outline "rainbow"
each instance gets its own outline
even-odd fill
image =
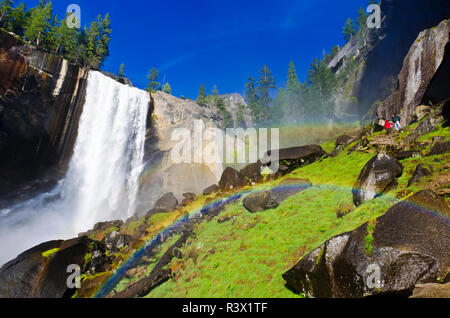
[[[184,216],[177,220],[171,225],[160,232],[154,237],[148,241],[125,262],[114,273],[101,287],[94,296],[94,298],[102,298],[107,296],[123,278],[127,271],[137,266],[142,257],[146,255],[150,251],[163,242],[170,232],[180,227],[193,218],[200,216],[205,216],[213,209],[221,205],[226,206],[237,201],[246,194],[264,191],[260,189],[254,190],[245,189],[241,191],[224,198],[218,198],[207,205],[193,211],[188,215]],[[447,223],[450,223],[449,217],[442,212],[429,209],[413,202],[407,201],[408,199],[400,200],[392,196],[384,195],[385,200],[393,200],[393,205],[400,203],[412,207],[417,208],[424,213],[437,217]],[[305,187],[305,183],[299,183],[272,187],[278,191],[283,190],[297,190]],[[330,185],[316,185],[311,188],[316,188],[325,189],[342,190],[343,187]],[[346,191],[348,191],[348,187],[344,187]]]

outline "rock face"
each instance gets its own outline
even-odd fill
[[[399,85],[396,91],[378,107],[377,114],[379,118],[390,118],[394,114],[400,114],[402,124],[406,125],[412,122],[416,107],[421,106],[424,101],[424,97],[430,101],[432,98],[434,103],[442,101],[450,96],[450,91],[445,95],[432,97],[427,91],[432,80],[442,64],[448,63],[443,58],[449,58],[446,53],[446,48],[450,38],[450,20],[445,20],[436,27],[431,29],[426,30],[420,33],[403,62],[403,67],[398,77]]]
[[[369,161],[362,170],[353,188],[353,199],[356,206],[360,205],[364,202],[372,199],[388,191],[394,187],[397,182],[396,178],[400,177],[403,172],[403,165],[394,158],[384,154],[378,154]]]
[[[376,295],[389,295],[410,296],[416,284],[429,283],[434,283],[438,280],[445,280],[449,278],[450,258],[448,247],[450,243],[450,210],[445,201],[429,191],[421,191],[405,201],[397,204],[387,211],[383,216],[379,217],[370,228],[367,223],[350,232],[334,237],[307,255],[283,276],[287,283],[287,287],[298,293],[305,293],[314,297],[360,297]]]
[[[205,156],[210,148],[215,147],[214,139],[205,137],[206,133],[220,126],[221,118],[217,109],[207,106],[203,107],[188,99],[181,99],[160,91],[151,95],[151,115],[147,124],[148,129],[145,153],[146,169],[145,175],[142,179],[141,189],[138,198],[138,214],[141,215],[147,211],[148,207],[153,205],[162,194],[172,192],[179,202],[183,200],[182,194],[188,192],[199,194],[209,185],[217,183],[221,176],[224,168],[222,163],[209,162]],[[190,152],[188,162],[180,162],[172,156],[173,152],[183,147]],[[181,129],[191,138],[172,139],[172,133]],[[195,126],[203,131],[196,135]],[[195,143],[202,141],[197,148]],[[203,155],[198,160],[197,156],[203,153]]]
[[[83,268],[85,261],[84,257],[89,250],[90,241],[86,236],[66,241],[52,241],[41,244],[23,253],[13,260],[5,264],[0,270],[0,297],[5,298],[54,298],[69,297],[76,291],[67,288],[67,279],[70,274],[67,273],[68,265],[75,264]],[[45,257],[43,253],[57,248],[53,254]]]
[[[313,163],[321,158],[327,154],[320,145],[306,145],[306,146],[286,148],[278,150],[279,164],[279,170],[275,175],[281,176],[285,175],[300,167]],[[272,151],[268,151],[265,155],[263,159],[261,160],[264,165],[269,165],[271,162],[267,158],[272,155]]]
[[[398,87],[397,77],[402,68],[403,63],[412,45],[422,31],[436,26],[445,19],[447,19],[450,13],[450,3],[445,0],[428,1],[424,0],[412,0],[408,1],[394,0],[386,0],[381,2],[382,21],[380,29],[373,29],[369,38],[370,46],[365,63],[362,79],[357,83],[353,96],[355,96],[361,109],[367,111],[378,100],[383,101],[392,94],[392,90]],[[390,110],[398,112],[398,108]],[[395,107],[401,107],[400,104]]]
[[[244,98],[239,94],[235,93],[233,94],[229,94],[220,96],[224,101],[226,109],[230,112],[234,123],[234,127],[226,127],[229,128],[243,128],[245,129],[253,126],[253,122],[251,112]],[[238,122],[240,115],[244,122]]]
[[[26,45],[14,36],[4,31],[0,31],[0,153],[0,194],[4,195],[28,182],[48,175],[50,169],[64,171],[71,156],[77,133],[78,121],[84,101],[87,74],[86,70],[80,68],[54,55],[36,50]]]
[[[411,297],[412,298],[450,298],[450,283],[442,284],[431,283],[429,284],[420,284],[416,285],[416,286]]]

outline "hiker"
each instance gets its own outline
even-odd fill
[[[392,117],[394,124],[396,130],[398,131],[402,129],[402,127],[400,123],[401,118],[397,115],[392,115]]]
[[[385,122],[384,126],[386,130],[387,134],[389,134],[392,130],[392,123],[390,121],[386,120],[384,120]]]

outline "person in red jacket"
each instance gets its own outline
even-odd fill
[[[388,134],[392,131],[392,127],[393,125],[390,121],[386,120],[385,119],[385,123],[384,126]]]

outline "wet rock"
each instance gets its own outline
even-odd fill
[[[397,185],[397,178],[401,176],[403,172],[403,165],[394,158],[384,154],[378,154],[369,161],[362,170],[353,188],[353,199],[356,206],[358,206],[365,202],[383,194]]]
[[[243,187],[249,185],[249,182],[245,176],[240,172],[230,167],[227,167],[224,171],[219,182],[219,188],[224,191],[226,191],[235,190]]]
[[[276,208],[279,204],[279,198],[272,193],[272,191],[262,191],[264,192],[255,193],[248,195],[243,201],[244,206],[249,212],[253,213]]]
[[[317,161],[327,154],[320,145],[306,145],[306,146],[286,148],[278,150],[279,168],[278,172],[275,174],[279,177],[287,174],[300,167],[311,164]],[[267,166],[271,164],[270,157],[272,155],[272,151],[268,151],[262,160],[263,164]]]
[[[252,182],[257,183],[263,182],[264,180],[263,176],[261,175],[262,165],[261,161],[256,162],[258,163],[252,163],[248,165],[239,171],[246,177],[246,178]]]
[[[178,205],[178,202],[173,193],[170,192],[165,194],[159,199],[157,201],[155,204],[154,209],[158,209],[168,211],[172,211],[176,209]]]
[[[441,284],[431,283],[429,284],[418,284],[416,285],[412,295],[411,298],[450,298],[450,283],[445,284]]]
[[[218,186],[214,184],[214,185],[209,186],[208,188],[204,189],[203,194],[204,195],[208,195],[216,193],[219,191],[219,187]]]
[[[408,182],[408,187],[412,185],[412,184],[420,181],[424,177],[432,175],[432,170],[430,166],[423,164],[419,164],[416,168],[414,173],[412,177]]]
[[[450,141],[446,141],[448,142],[439,143],[435,144],[431,149],[428,155],[431,156],[442,154],[446,153],[450,151]]]
[[[287,283],[287,287],[297,293],[305,293],[314,297],[360,297],[378,295],[388,295],[407,296],[411,295],[416,284],[431,283],[446,278],[450,264],[450,256],[447,251],[450,244],[450,211],[444,199],[440,198],[431,191],[422,191],[412,196],[406,201],[398,203],[375,221],[370,229],[367,223],[350,232],[334,237],[302,258],[297,264],[283,275]],[[439,213],[430,213],[430,211],[439,211]],[[370,234],[372,239],[368,240]]]

